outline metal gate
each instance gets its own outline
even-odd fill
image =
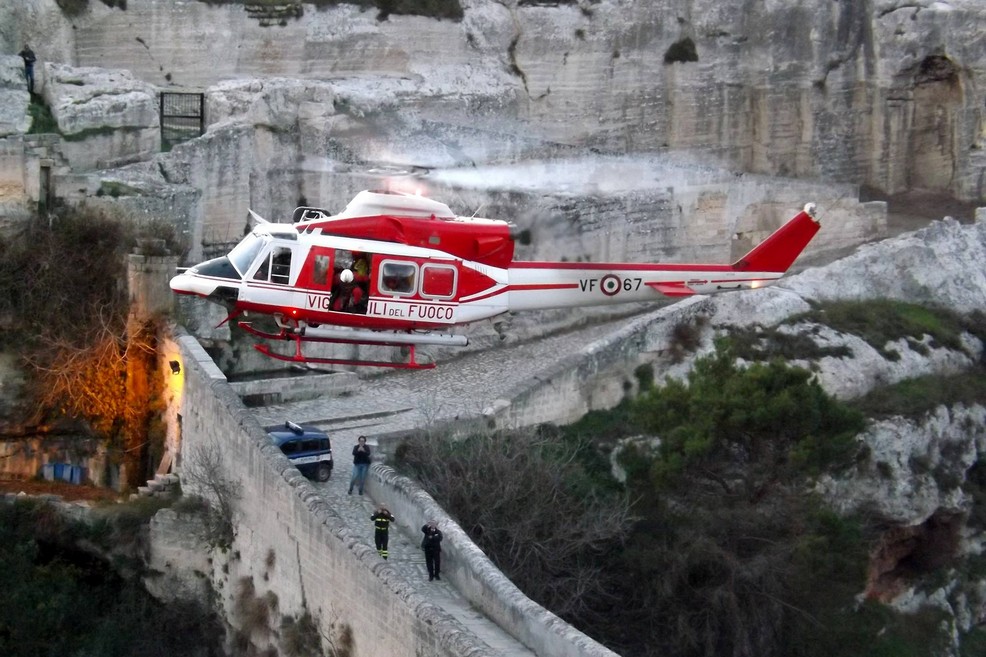
[[[160,118],[162,151],[169,151],[174,145],[200,136],[204,131],[204,93],[161,92],[160,97]]]

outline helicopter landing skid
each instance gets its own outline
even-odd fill
[[[269,357],[288,362],[335,365],[382,367],[397,369],[433,369],[437,363],[419,363],[415,360],[415,343],[397,343],[389,341],[375,341],[322,337],[308,337],[293,332],[284,327],[277,333],[271,333],[257,329],[248,322],[239,322],[239,326],[249,333],[261,338],[271,340],[293,340],[295,344],[295,352],[292,356],[272,352],[268,344],[258,344],[253,346],[257,351]],[[302,354],[302,342],[314,342],[376,346],[401,347],[409,347],[409,360],[405,362],[396,362],[354,359],[311,357]]]

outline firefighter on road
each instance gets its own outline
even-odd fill
[[[395,519],[391,512],[382,504],[370,518],[374,523],[375,531],[374,535],[376,548],[378,552],[383,559],[388,559],[388,542],[389,526]]]

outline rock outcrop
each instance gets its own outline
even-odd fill
[[[156,89],[149,84],[139,80],[126,70],[110,70],[95,68],[78,68],[45,62],[45,82],[43,95],[60,132],[64,137],[63,150],[71,166],[78,170],[113,167],[131,162],[151,159],[152,155],[160,151],[158,97]]]
[[[31,128],[31,117],[27,110],[30,99],[27,89],[24,74],[24,66],[21,58],[14,56],[0,56],[0,138],[12,135],[18,135],[26,133]]]
[[[981,558],[986,542],[982,518],[983,481],[982,464],[986,458],[986,409],[980,404],[941,405],[917,417],[893,416],[872,421],[859,437],[860,457],[847,471],[821,476],[814,489],[840,513],[864,515],[883,529],[872,552],[863,597],[882,600],[906,614],[931,607],[947,614],[952,640],[948,654],[959,654],[959,635],[986,621],[986,580],[957,564]],[[652,325],[647,331],[644,348],[671,353],[675,324],[686,323],[703,327],[706,338],[740,328],[775,326],[811,309],[810,302],[845,299],[895,299],[968,313],[986,308],[986,286],[981,265],[986,247],[986,210],[979,209],[977,223],[964,225],[947,218],[915,232],[864,246],[841,260],[791,276],[770,289],[682,302],[673,320]],[[827,392],[845,400],[859,397],[875,388],[929,374],[946,375],[981,367],[985,347],[979,338],[966,333],[957,349],[936,345],[926,336],[892,342],[878,350],[859,337],[824,326],[800,322],[778,328],[810,337],[822,348],[848,347],[850,355],[821,357],[794,363],[810,369]],[[687,376],[693,358],[713,350],[708,338],[698,353],[659,372],[681,378]],[[937,582],[928,590],[928,575]],[[899,358],[886,357],[892,349]]]

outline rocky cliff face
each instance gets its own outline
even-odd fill
[[[946,613],[953,642],[939,654],[960,655],[959,636],[986,622],[986,583],[979,568],[986,543],[986,525],[983,521],[984,479],[982,462],[986,462],[986,409],[980,404],[955,403],[907,418],[899,415],[873,420],[857,439],[862,450],[858,461],[844,472],[823,476],[814,489],[840,512],[864,514],[883,528],[871,556],[863,597],[881,600],[906,613],[932,608]],[[864,246],[845,259],[795,275],[766,290],[684,301],[670,322],[655,323],[648,329],[642,349],[662,354],[672,354],[675,324],[702,325],[706,340],[696,356],[712,351],[711,336],[756,327],[773,327],[810,309],[813,302],[843,299],[866,300],[893,299],[936,306],[966,313],[986,308],[986,286],[981,265],[986,247],[986,210],[979,209],[977,223],[965,226],[948,218],[910,234]],[[947,349],[924,336],[890,342],[878,350],[856,335],[806,321],[780,326],[778,330],[809,336],[820,348],[844,347],[843,355],[806,358],[794,363],[809,368],[830,395],[853,400],[877,388],[926,375],[946,375],[964,371],[981,371],[985,344],[966,332],[959,345]],[[676,363],[662,356],[658,373],[686,377],[693,358]]]
[[[448,126],[482,127],[501,135],[523,135],[558,144],[623,153],[671,148],[706,151],[748,172],[860,182],[890,193],[915,188],[943,191],[968,200],[986,198],[983,113],[986,66],[986,7],[976,0],[839,2],[808,0],[799,3],[611,0],[572,3],[464,0],[462,21],[393,15],[380,21],[377,13],[346,4],[324,9],[299,3],[280,21],[264,21],[246,4],[129,0],[125,10],[96,2],[71,17],[58,10],[54,0],[23,0],[0,7],[0,40],[11,53],[25,40],[47,44],[39,53],[42,59],[81,66],[127,67],[144,80],[160,86],[206,87],[225,79],[281,76],[302,79],[349,79],[373,77],[398,80],[413,91],[393,98],[422,120]]]

